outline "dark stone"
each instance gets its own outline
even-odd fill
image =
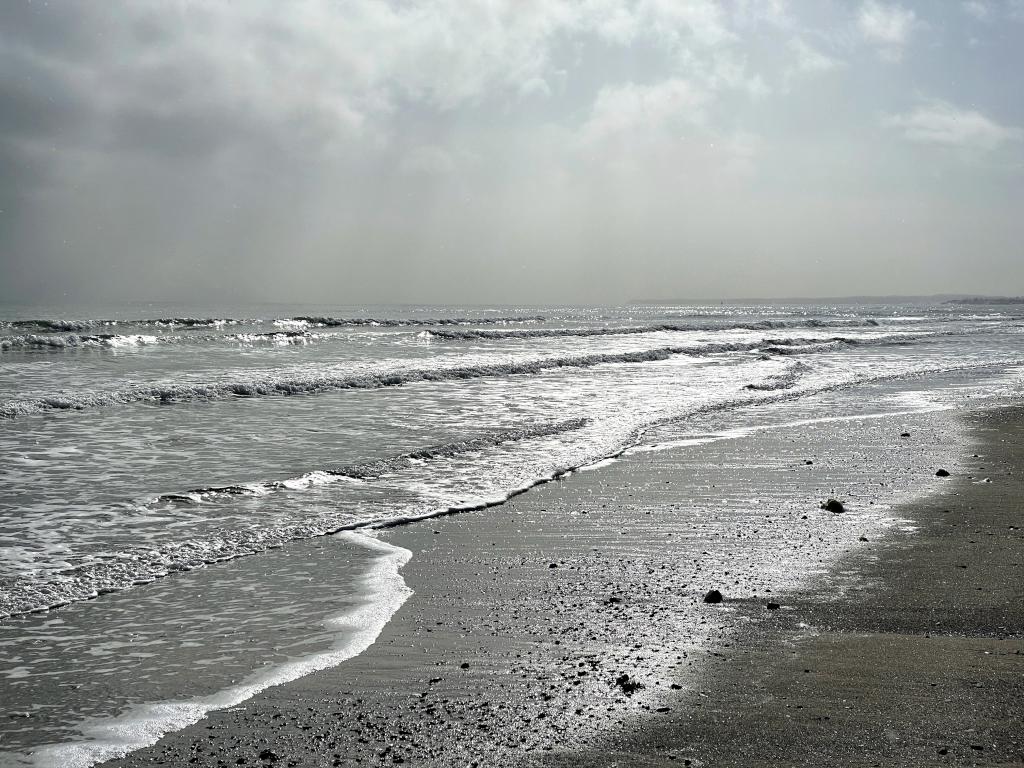
[[[813,465],[814,462],[811,460],[805,460],[805,465]]]
[[[261,751],[258,756],[261,760],[273,762],[278,761],[280,758],[278,754],[272,750],[268,748]]]
[[[821,508],[833,513],[837,514],[845,512],[845,507],[839,500],[831,498],[821,504]]]
[[[939,755],[944,755],[948,754],[948,749],[944,747],[938,749],[938,751],[937,751]]]
[[[859,541],[863,542],[867,542],[868,540],[868,538],[864,536],[860,536],[859,539]]]
[[[718,604],[723,602],[724,598],[721,592],[715,588],[706,593],[702,601],[707,604]]]
[[[910,433],[908,432],[904,432],[899,435],[903,438],[908,438],[910,437]]]
[[[770,611],[778,610],[781,607],[779,603],[769,601],[766,605],[766,609]]]
[[[937,477],[949,477],[950,473],[946,470],[944,469],[940,469],[935,473]]]
[[[470,666],[468,662],[462,662],[464,663],[460,664],[460,669],[468,669]]]
[[[615,604],[620,603],[622,602],[622,598],[612,596],[614,597],[609,597],[607,601],[610,604]]]
[[[558,564],[554,563],[550,563],[548,567],[551,569],[557,568],[559,567]]]
[[[643,687],[643,685],[635,680],[631,680],[629,675],[625,673],[616,678],[615,683],[626,695],[631,695],[635,692]]]

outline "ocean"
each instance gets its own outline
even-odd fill
[[[504,500],[583,468],[595,471],[625,453],[695,445],[762,429],[785,420],[869,419],[971,407],[1020,392],[1024,369],[1024,319],[1020,307],[923,304],[643,305],[616,307],[317,307],[269,305],[207,308],[159,305],[78,308],[8,307],[0,310],[0,597],[0,765],[86,765],[130,751],[197,720],[212,709],[236,706],[262,689],[340,663],[367,648],[411,593],[400,572],[412,553],[377,537],[382,529],[480,509],[499,516]]]

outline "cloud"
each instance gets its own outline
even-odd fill
[[[988,3],[983,0],[966,0],[962,5],[963,11],[977,20],[982,21],[987,21],[991,18],[992,12],[992,8]]]
[[[414,148],[403,157],[399,168],[405,173],[415,175],[443,175],[453,172],[455,168],[455,163],[450,153],[442,147],[423,145]]]
[[[825,54],[810,45],[801,38],[795,38],[790,41],[789,46],[795,57],[795,62],[790,72],[794,74],[817,74],[831,71],[840,65],[840,61]]]
[[[885,124],[901,130],[907,140],[917,142],[971,150],[992,151],[1007,143],[1023,140],[1024,132],[1020,128],[1002,125],[977,111],[958,108],[951,104],[940,100],[932,100],[923,103],[910,112],[891,116],[885,119]]]
[[[898,5],[892,5],[872,0],[865,0],[860,9],[857,20],[859,29],[863,37],[870,43],[879,47],[884,58],[898,60],[901,56],[903,47],[908,43],[910,36],[918,22],[914,11],[906,9]]]
[[[709,94],[688,81],[676,78],[651,85],[630,83],[602,88],[595,101],[589,118],[582,129],[583,143],[593,144],[616,139],[632,141],[640,134],[651,136],[704,124],[706,117],[705,108],[709,100]]]

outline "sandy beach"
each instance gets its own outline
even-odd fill
[[[970,415],[930,414],[843,423],[841,431],[799,424],[689,448],[646,452],[536,488],[500,507],[382,531],[379,537],[414,552],[402,575],[414,592],[369,650],[340,666],[279,686],[108,765],[599,765],[820,765],[1013,764],[1023,758],[1019,724],[1024,693],[1021,589],[1024,582],[1024,526],[1017,505],[1024,410],[1013,408]],[[796,573],[784,550],[807,551],[820,552],[820,564]],[[716,524],[698,525],[681,511],[710,507],[724,511]],[[840,516],[817,506],[838,487],[850,508]],[[879,515],[870,512],[876,499],[909,499]],[[726,595],[720,606],[701,602],[711,587]],[[952,477],[934,477],[945,466]]]

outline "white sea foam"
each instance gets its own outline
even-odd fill
[[[335,644],[327,650],[287,662],[256,674],[241,684],[207,696],[139,705],[119,716],[88,721],[78,728],[84,740],[41,747],[28,756],[26,764],[43,768],[85,768],[99,762],[119,757],[154,743],[166,733],[182,729],[198,721],[211,711],[235,706],[270,687],[283,684],[323,669],[333,667],[363,652],[373,644],[391,618],[413,592],[402,579],[400,570],[411,557],[411,551],[381,541],[364,533],[346,532],[337,535],[353,543],[381,553],[364,579],[364,603],[356,609],[328,618],[324,624],[338,632]]]
[[[562,368],[590,368],[602,365],[661,362],[677,356],[701,358],[756,351],[774,355],[804,355],[838,350],[850,347],[879,346],[909,343],[923,339],[928,334],[882,334],[878,336],[814,338],[796,337],[742,341],[709,342],[675,346],[664,346],[634,351],[576,355],[558,355],[507,361],[482,361],[478,364],[373,370],[358,372],[328,370],[279,374],[259,374],[220,380],[139,384],[115,390],[60,392],[40,396],[0,401],[0,417],[10,418],[49,411],[78,411],[91,408],[146,402],[168,403],[236,397],[256,397],[321,393],[349,389],[376,389],[429,381],[455,381],[489,377],[535,375]],[[790,386],[791,377],[780,386]]]

